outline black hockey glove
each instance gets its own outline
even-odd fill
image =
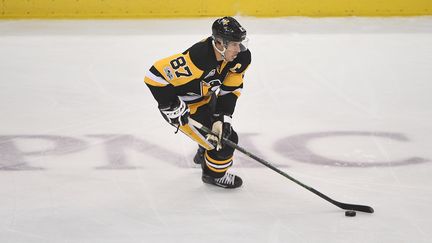
[[[180,99],[177,99],[177,100],[169,105],[162,105],[164,106],[159,105],[159,109],[162,115],[165,119],[168,122],[173,125],[177,126],[181,126],[187,124],[190,111],[188,107],[185,103],[185,102]]]
[[[227,115],[219,114],[214,114],[213,117],[214,119],[212,127],[212,132],[218,136],[210,135],[207,136],[207,140],[214,144],[217,150],[219,151],[223,146],[222,142],[222,138],[228,138],[231,134],[232,130],[231,123],[231,116]]]

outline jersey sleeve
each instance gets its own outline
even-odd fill
[[[149,88],[152,94],[160,106],[161,105],[169,105],[177,99],[176,87],[180,86],[200,77],[204,72],[196,66],[192,61],[188,52],[183,53],[177,54],[160,60],[154,63],[152,67],[147,72],[144,81]]]
[[[216,113],[223,114],[232,115],[234,112],[236,104],[238,98],[241,94],[243,87],[243,81],[244,75],[251,62],[251,55],[249,50],[240,54],[233,62],[233,64],[223,82],[220,88],[220,93],[219,91],[216,107]]]
[[[150,90],[153,96],[159,105],[160,106],[167,106],[174,102],[176,97],[174,86],[167,82],[159,71],[153,66],[147,71],[144,81]]]

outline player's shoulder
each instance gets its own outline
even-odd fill
[[[238,61],[237,62],[245,65],[249,65],[251,62],[251,53],[249,49],[246,49],[248,50],[239,53],[234,61]]]
[[[241,52],[237,55],[237,56],[231,63],[232,68],[231,69],[230,68],[231,72],[240,73],[244,72],[247,69],[251,62],[251,53],[249,49],[248,50]]]
[[[214,53],[212,53],[213,49],[211,43],[211,37],[209,37],[195,44],[185,51],[183,54],[187,54],[188,53],[191,60],[199,69],[204,70],[205,70],[211,67],[212,60],[216,58],[214,58]]]

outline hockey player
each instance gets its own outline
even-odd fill
[[[184,52],[170,56],[155,62],[153,66],[147,72],[144,80],[158,104],[159,109],[163,117],[172,125],[191,137],[199,144],[199,148],[194,158],[194,162],[202,165],[202,182],[226,188],[236,188],[242,186],[242,179],[238,176],[232,174],[226,171],[233,165],[234,149],[222,143],[221,138],[224,137],[238,144],[238,136],[231,126],[231,119],[234,112],[237,100],[242,91],[244,74],[251,61],[251,54],[247,47],[246,31],[233,17],[225,17],[217,19],[213,24],[211,36],[195,44]],[[217,136],[201,134],[187,121],[189,117],[212,129]]]

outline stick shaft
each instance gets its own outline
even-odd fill
[[[313,193],[327,201],[343,209],[348,210],[354,210],[368,213],[372,213],[375,211],[372,207],[364,205],[351,204],[339,202],[331,198],[317,190],[303,183],[284,172],[279,169],[269,162],[257,156],[250,152],[233,142],[226,138],[223,138],[223,143],[239,151],[258,162],[269,168],[299,185]],[[190,118],[189,117],[189,122],[194,126],[200,130],[206,133],[215,135],[210,129],[204,126],[200,123]]]

